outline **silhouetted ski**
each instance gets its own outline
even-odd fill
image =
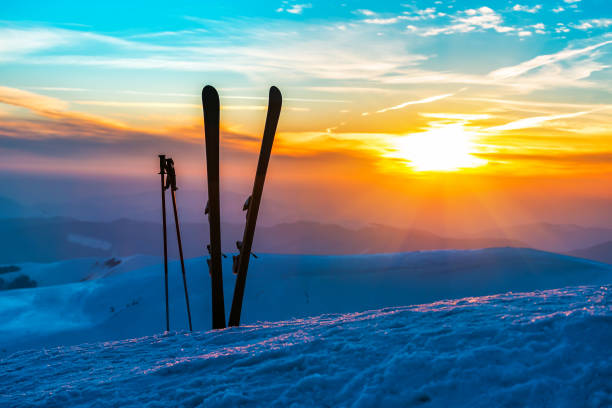
[[[271,86],[269,93],[269,102],[263,137],[255,179],[252,194],[245,203],[243,209],[247,211],[246,218],[246,223],[242,242],[241,240],[236,243],[240,254],[234,257],[234,272],[237,276],[229,320],[229,326],[239,326],[240,322],[242,304],[246,281],[247,273],[258,213],[264,185],[266,173],[271,153],[274,138],[280,114],[282,103],[282,96],[278,88]]]
[[[211,277],[212,299],[212,329],[220,329],[225,328],[225,316],[222,275],[221,250],[220,213],[219,177],[219,119],[220,115],[219,96],[214,87],[208,85],[202,89],[202,97],[205,133],[206,160],[208,187],[208,201],[205,212],[208,216],[210,227],[210,244],[208,248],[210,255],[208,262],[209,270]]]

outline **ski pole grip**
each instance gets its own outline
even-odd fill
[[[160,154],[159,156],[158,154],[160,161],[160,173],[158,174],[165,174],[166,160],[166,156],[162,154]]]

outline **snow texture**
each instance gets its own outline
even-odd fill
[[[431,302],[436,300],[503,293],[509,291],[519,292],[579,285],[612,284],[612,266],[582,259],[529,249],[507,248],[494,248],[479,250],[455,251],[450,250],[376,255],[334,256],[279,255],[262,254],[251,261],[245,295],[242,322],[275,321],[319,315],[326,313],[348,313],[394,306]],[[104,266],[105,260],[77,259],[49,264],[21,264],[22,272],[36,280],[44,287],[0,292],[0,356],[23,349],[125,339],[155,334],[165,330],[163,270],[157,257],[137,257],[123,258],[121,263],[113,267]],[[211,326],[210,279],[204,257],[186,261],[194,330],[208,330]],[[179,262],[173,262],[169,267],[171,330],[187,329],[186,311]],[[231,258],[223,261],[226,316],[229,312],[235,279],[231,272]]]
[[[612,407],[612,356],[609,345],[612,332],[612,284],[467,298],[406,307],[396,307],[351,314],[331,314],[273,323],[263,323],[216,331],[188,333],[184,332],[34,351],[20,351],[0,360],[0,406],[21,407],[166,407],[170,406],[199,407],[247,406],[300,407],[314,406],[365,407]]]

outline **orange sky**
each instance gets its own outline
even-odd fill
[[[555,9],[496,6],[454,6],[441,3],[437,8],[419,8],[380,4],[380,9],[322,10],[316,5],[287,12],[276,8],[257,16],[235,17],[230,28],[223,14],[205,21],[194,16],[177,17],[176,27],[164,30],[134,23],[135,30],[104,20],[84,26],[66,26],[52,20],[36,23],[19,20],[19,7],[11,9],[16,16],[0,25],[0,75],[0,140],[4,158],[0,165],[5,172],[33,176],[50,175],[60,184],[63,177],[108,180],[130,181],[130,189],[150,190],[158,152],[174,156],[182,183],[190,189],[204,189],[205,181],[200,90],[207,82],[218,87],[222,106],[222,185],[227,191],[244,192],[250,190],[265,114],[268,85],[275,84],[282,90],[284,101],[264,199],[282,203],[286,209],[276,220],[311,219],[348,223],[375,222],[458,232],[499,225],[544,221],[612,226],[609,206],[612,201],[612,113],[610,71],[612,45],[607,20],[580,3]],[[74,191],[85,196],[92,191]]]

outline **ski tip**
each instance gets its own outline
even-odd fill
[[[217,99],[219,98],[218,94],[216,90],[213,86],[209,85],[206,85],[202,90],[202,99],[204,100],[212,98],[216,98]]]
[[[269,92],[269,99],[270,101],[274,101],[278,103],[281,103],[282,101],[282,95],[279,89],[275,86],[271,86]]]

